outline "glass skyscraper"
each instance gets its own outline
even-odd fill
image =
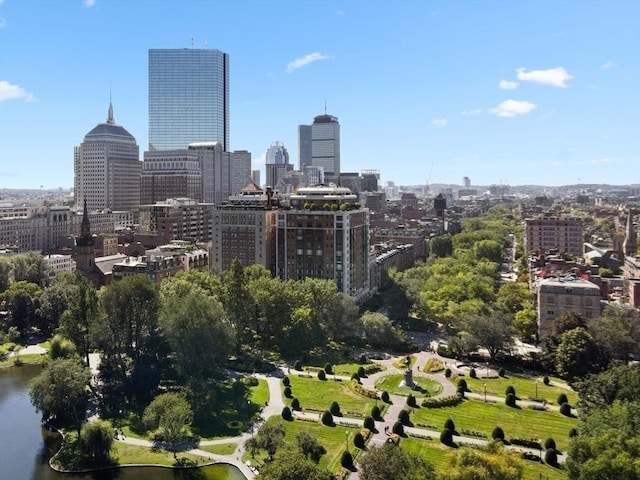
[[[190,143],[221,141],[224,151],[229,151],[229,55],[217,49],[150,49],[148,61],[149,75],[149,150],[163,150],[186,149]]]

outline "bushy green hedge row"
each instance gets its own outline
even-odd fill
[[[376,399],[377,397],[377,393],[373,390],[368,389],[364,387],[356,381],[352,381],[351,383],[352,389],[361,395],[362,395],[372,399]]]
[[[426,398],[421,402],[421,406],[427,408],[439,408],[451,406],[455,406],[459,404],[463,401],[463,397],[456,394],[451,396],[436,398]]]
[[[510,438],[509,441],[511,444],[536,449],[541,449],[541,444],[539,439],[529,438]]]

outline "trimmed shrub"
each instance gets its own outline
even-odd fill
[[[516,406],[516,398],[514,394],[510,393],[506,396],[505,400],[505,404],[510,407],[515,408]]]
[[[498,375],[501,377],[505,377],[506,376],[506,372],[504,368],[502,367],[500,367],[498,371]]]
[[[300,410],[300,403],[298,399],[294,397],[291,403],[291,408],[294,410]]]
[[[544,443],[544,447],[546,450],[553,449],[555,450],[556,448],[556,443],[554,439],[550,437],[546,439]]]
[[[302,371],[302,362],[300,360],[296,360],[294,364],[294,369],[298,371]]]
[[[359,363],[364,364],[366,364],[368,360],[366,356],[367,355],[362,354],[359,358]]]
[[[460,378],[459,380],[458,378],[457,384],[458,390],[462,389],[463,392],[466,392],[468,389],[467,383],[465,379],[464,378]]]
[[[504,441],[504,432],[502,428],[498,426],[496,426],[493,430],[491,436],[493,440],[497,440]]]
[[[390,399],[389,393],[387,391],[383,391],[381,395],[381,399],[386,403],[389,403]]]
[[[330,411],[326,410],[322,415],[321,420],[323,424],[329,426],[333,426],[334,424],[333,417]]]
[[[364,449],[365,445],[365,442],[361,432],[357,432],[354,436],[353,445],[360,449]]]
[[[558,395],[557,399],[557,403],[558,405],[562,405],[564,403],[568,403],[568,399],[566,394],[564,393],[562,393]]]
[[[476,379],[477,377],[476,371],[475,368],[471,368],[469,372],[470,379],[471,378]]]
[[[514,397],[516,394],[515,388],[511,385],[509,385],[505,390],[505,395],[507,396],[510,394],[512,394]]]
[[[407,410],[403,409],[399,411],[398,417],[398,421],[402,423],[404,425],[408,425],[409,423],[409,413]]]
[[[543,377],[543,381],[544,385],[550,385],[550,380],[548,376],[546,375]]]
[[[426,398],[421,402],[421,406],[427,408],[438,408],[451,406],[455,406],[459,404],[463,401],[464,395],[463,393],[459,394],[453,395],[447,397],[431,398]]]
[[[570,417],[572,416],[571,410],[571,406],[566,402],[560,405],[560,413],[565,416]]]
[[[399,422],[395,422],[392,428],[392,433],[397,434],[395,435],[403,436],[404,434],[404,427],[402,423],[398,421]]]
[[[412,407],[416,407],[417,405],[415,396],[413,394],[409,394],[406,401],[406,405]]]
[[[362,378],[366,376],[366,374],[365,370],[363,366],[359,366],[357,370],[357,373],[360,378]]]
[[[444,428],[450,430],[451,432],[455,432],[455,425],[452,419],[448,419],[445,421]]]
[[[569,438],[573,438],[577,436],[578,436],[578,432],[576,428],[571,428],[568,434]]]
[[[344,451],[341,457],[341,466],[345,468],[349,469],[353,467],[353,458],[351,454],[347,451]]]
[[[371,417],[375,419],[380,418],[380,413],[381,415],[380,408],[376,405],[374,405],[371,409]]]
[[[291,410],[289,407],[285,406],[286,407],[283,407],[281,415],[284,420],[290,421],[293,419]]]
[[[466,389],[462,386],[458,386],[457,389],[457,393],[460,397],[464,398],[466,391]]]
[[[557,452],[556,450],[551,448],[546,450],[544,459],[547,464],[552,466],[556,466],[558,462]]]
[[[331,404],[330,408],[329,410],[331,414],[336,416],[340,415],[340,407],[338,403],[339,402],[333,401]]]
[[[447,367],[448,368],[446,368],[444,373],[446,378],[450,378],[452,373],[451,369]]]
[[[351,377],[351,380],[353,380],[359,383],[360,381],[360,375],[359,377],[358,373],[353,373]]]
[[[446,428],[441,432],[440,436],[440,440],[442,444],[447,445],[452,445],[453,443],[453,435],[452,431]]]
[[[333,373],[333,369],[331,364],[330,363],[326,363],[324,369],[325,373],[327,374],[331,374]]]
[[[373,418],[374,417],[368,416],[364,418],[363,427],[369,430],[373,431],[375,428],[375,422]]]
[[[286,376],[284,376],[282,382],[285,387],[291,386],[290,385],[290,379]]]
[[[288,386],[284,388],[284,394],[286,398],[291,398],[292,394],[292,390],[290,386]]]
[[[319,370],[317,374],[318,379],[323,381],[326,380],[326,374],[324,370]]]

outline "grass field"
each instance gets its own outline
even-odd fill
[[[363,416],[369,415],[372,407],[376,404],[375,400],[363,396],[350,389],[350,381],[335,381],[330,377],[324,381],[319,380],[315,377],[308,378],[304,377],[300,377],[292,373],[289,377],[291,384],[292,396],[298,398],[300,405],[303,410],[308,409],[316,411],[321,411],[328,410],[333,401],[337,401],[340,407],[341,412],[346,416],[354,415]],[[382,402],[377,402],[380,407],[382,408]],[[290,405],[291,401],[289,398],[286,402]]]
[[[347,441],[349,445],[349,450],[356,459],[356,453],[361,451],[353,445],[353,441],[354,435],[360,430],[343,426],[328,427],[318,422],[312,422],[296,420],[292,421],[285,421],[279,417],[272,417],[266,422],[275,424],[280,423],[284,425],[286,430],[285,439],[285,443],[295,445],[296,441],[296,436],[298,432],[304,431],[314,436],[321,445],[327,450],[326,454],[322,456],[319,463],[319,467],[335,473],[339,471],[341,467],[340,462],[341,456],[345,448]],[[260,465],[266,457],[266,453],[262,451],[253,460],[249,452],[245,452],[242,459],[243,461],[250,460],[255,465]]]
[[[433,465],[436,472],[444,472],[449,466],[452,458],[456,450],[445,446],[435,439],[430,441],[408,437],[401,440],[400,447],[410,453],[424,457]],[[543,464],[530,461],[522,460],[523,472],[523,480],[566,480],[566,473],[562,470]]]
[[[404,377],[404,375],[387,375],[380,379],[376,383],[376,388],[379,390],[386,391],[392,394],[409,395],[410,393],[417,397],[423,397],[427,395],[417,390],[412,390],[405,387],[400,387],[400,384]],[[440,393],[443,388],[440,383],[421,376],[414,376],[412,380],[429,394],[429,396],[434,396]]]
[[[22,363],[23,364],[41,364],[48,359],[47,355],[43,354],[23,354],[21,355],[8,357],[0,361],[0,367],[5,366],[11,366]]]
[[[198,446],[198,449],[206,451],[212,453],[222,455],[230,455],[234,452],[238,445],[238,442],[229,442],[227,443],[218,444],[212,445],[202,445]]]
[[[268,386],[266,380],[262,379],[258,379],[258,385],[250,388],[250,393],[249,400],[253,403],[259,406],[263,406],[268,401],[269,395]]]
[[[484,394],[484,384],[487,383],[487,394],[504,397],[506,388],[510,385],[515,388],[517,396],[522,399],[532,398],[536,396],[536,383],[534,379],[513,375],[509,375],[505,378],[500,377],[494,378],[478,378],[474,379],[467,376],[463,377],[466,381],[469,389],[474,393]],[[540,380],[537,384],[537,389],[538,397],[543,398],[550,404],[557,404],[557,398],[560,393],[565,393],[571,405],[575,406],[579,396],[573,391],[559,386],[555,381],[547,386]],[[458,377],[452,376],[451,380],[455,385]]]
[[[410,420],[415,424],[422,424],[434,426],[439,430],[443,428],[446,420],[452,419],[458,432],[464,430],[475,431],[485,434],[487,439],[491,439],[491,433],[495,426],[499,426],[503,429],[506,439],[513,438],[533,438],[543,440],[549,437],[553,438],[561,451],[567,450],[569,443],[568,431],[577,425],[577,420],[565,417],[558,412],[548,411],[544,412],[523,408],[511,408],[501,403],[485,403],[480,400],[468,399],[458,406],[438,408],[415,408]]]

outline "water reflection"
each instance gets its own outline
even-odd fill
[[[173,469],[157,467],[135,467],[117,468],[82,474],[62,474],[50,469],[48,462],[50,457],[57,451],[60,440],[59,435],[52,433],[41,427],[40,416],[31,404],[28,393],[29,380],[34,377],[42,370],[41,366],[24,365],[20,367],[0,368],[0,444],[0,475],[1,479],[63,480],[246,480],[243,474],[232,465],[221,464],[195,469]]]

